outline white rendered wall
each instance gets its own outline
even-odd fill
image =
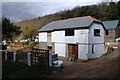
[[[47,32],[42,32],[40,33],[39,34],[39,42],[47,42]]]
[[[104,44],[97,44],[95,45],[94,46],[94,53],[92,53],[92,45],[89,45],[89,51],[88,58],[91,58],[89,59],[93,58],[97,58],[101,57],[104,52]]]
[[[75,30],[74,32],[74,36],[65,36],[65,31],[56,31],[52,32],[52,42],[63,43],[71,43],[75,44],[79,42],[80,43],[88,43],[88,29],[82,29],[78,30]]]
[[[65,31],[55,31],[53,32],[52,33],[52,42],[55,42],[64,43],[64,39]]]
[[[88,54],[89,52],[88,57],[89,58],[97,58],[103,55],[101,54],[104,54],[104,43],[103,45],[104,41],[104,29],[101,24],[99,24],[93,23],[90,28],[89,31],[89,44],[90,44],[88,48]],[[100,29],[100,36],[94,36],[94,29]],[[94,53],[92,53],[92,45],[94,45]]]
[[[55,44],[55,53],[59,54],[58,55],[58,56],[62,56],[65,57],[66,53],[66,44],[56,43]]]
[[[88,45],[80,44],[78,46],[78,59],[87,60],[88,58]]]
[[[88,45],[85,44],[88,44],[88,34],[89,30],[87,29],[81,29],[79,30],[75,30],[74,36],[65,36],[65,31],[58,31],[52,32],[52,42],[55,42],[55,52],[58,53],[59,56],[62,56],[67,57],[66,53],[67,55],[68,53],[68,49],[67,51],[68,47],[67,44],[78,44],[78,59],[82,59],[87,60],[88,58],[87,53],[88,55]]]
[[[52,36],[52,42],[65,43],[75,43],[76,45],[77,42],[82,43],[88,43],[88,29],[79,29],[81,30],[77,30],[73,31],[76,32],[74,34],[76,35],[72,36],[65,36],[65,31],[56,31],[52,32],[51,38]],[[41,42],[47,42],[47,32],[43,32],[39,33],[39,42],[43,41]]]
[[[89,43],[104,43],[104,29],[101,24],[93,23],[89,29]],[[100,37],[94,36],[94,29],[100,29]]]

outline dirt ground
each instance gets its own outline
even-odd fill
[[[119,64],[120,64],[119,60],[120,62],[119,57],[120,59],[119,52],[118,50],[120,49],[120,48],[118,49],[116,49],[111,53],[107,55],[105,55],[98,59],[93,60],[89,60],[86,62],[74,61],[76,62],[70,62],[62,59],[64,62],[64,67],[62,71],[58,70],[53,72],[53,74],[51,74],[48,76],[46,77],[53,78],[119,78],[120,74],[119,72],[120,72],[119,68],[120,70]]]

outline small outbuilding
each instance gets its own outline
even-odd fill
[[[48,47],[49,48],[50,48],[53,53],[57,53],[59,55],[57,56],[62,56],[67,58],[68,60],[70,56],[70,55],[74,55],[75,59],[80,59],[85,60],[93,58],[98,58],[102,56],[103,53],[104,55],[104,33],[105,28],[102,22],[90,16],[84,16],[86,17],[82,17],[70,18],[70,19],[54,21],[44,26],[40,29],[39,30],[39,42],[42,43],[46,43]]]
[[[106,29],[105,34],[105,42],[115,42],[116,40],[116,38],[120,37],[120,24],[119,20],[111,20],[107,21],[104,21],[103,23]]]

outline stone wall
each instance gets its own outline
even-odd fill
[[[108,34],[107,36],[105,31],[105,42],[115,42],[115,37],[116,33],[114,29],[110,29],[112,30],[108,30]]]
[[[116,38],[120,37],[120,24],[119,24],[116,29]]]

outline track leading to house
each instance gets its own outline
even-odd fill
[[[118,50],[120,49],[115,49],[113,52],[105,56],[102,56],[101,58],[93,60],[90,60],[86,62],[72,62],[64,61],[64,70],[61,72],[57,72],[59,71],[52,73],[54,74],[52,74],[47,77],[54,78],[118,78],[120,75],[119,71],[120,67],[119,68],[120,60],[118,60],[120,57],[118,54],[119,54]]]

